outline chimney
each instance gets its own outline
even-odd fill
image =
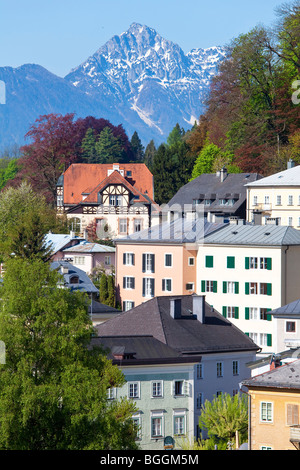
[[[220,175],[221,183],[226,179],[227,175],[227,169],[224,167],[223,167],[220,172]]]
[[[181,300],[180,298],[178,299],[170,299],[170,314],[173,319],[177,319],[181,318]]]
[[[295,166],[295,162],[291,159],[289,159],[289,161],[287,163],[287,169],[291,169],[292,168]]]
[[[254,225],[262,225],[262,213],[258,211],[254,211],[256,212],[253,212],[253,219]]]
[[[270,362],[270,370],[273,370],[281,366],[281,359],[280,355],[277,355],[273,354]]]
[[[205,296],[193,295],[193,313],[197,318],[197,320],[203,324],[205,323]]]

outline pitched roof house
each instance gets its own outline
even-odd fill
[[[113,164],[79,164],[71,164],[57,182],[57,205],[59,213],[67,212],[67,217],[75,219],[75,225],[77,230],[82,233],[93,220],[98,221],[98,230],[108,225],[110,234],[113,239],[117,235],[125,235],[149,226],[150,220],[151,206],[155,205],[154,196],[153,176],[145,164],[141,163]],[[102,238],[106,235],[102,232]]]
[[[246,380],[241,383],[246,387],[249,397],[249,450],[300,450],[300,422],[299,418],[300,402],[300,359],[276,368],[269,371]]]
[[[194,415],[193,422],[193,435],[199,438],[198,420],[204,400],[212,400],[215,395],[224,392],[234,394],[238,392],[241,380],[250,377],[250,372],[246,364],[254,360],[258,348],[252,340],[205,302],[205,296],[187,295],[185,296],[161,296],[154,298],[103,323],[96,326],[97,335],[101,338],[126,336],[133,338],[145,335],[150,335],[162,344],[175,351],[176,357],[196,363],[193,368],[193,386],[189,393],[193,400]],[[157,408],[157,403],[149,404]]]
[[[251,174],[247,173],[233,174],[228,173],[224,167],[221,171],[210,174],[202,174],[182,187],[178,191],[169,202],[168,205],[171,211],[178,212],[182,210],[185,214],[189,214],[195,211],[198,206],[202,205],[205,216],[211,221],[214,222],[221,218],[238,217],[244,219],[246,218],[246,184],[252,182],[259,180],[262,176],[256,173]]]

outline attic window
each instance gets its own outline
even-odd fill
[[[78,284],[79,282],[79,277],[77,276],[72,276],[70,279],[70,283],[73,284]]]
[[[132,176],[132,172],[133,171],[129,170],[127,171],[126,172],[127,177],[128,176]]]
[[[270,235],[270,232],[266,232],[265,234],[266,236]]]

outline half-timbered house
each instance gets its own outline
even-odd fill
[[[72,164],[60,177],[57,184],[57,204],[58,214],[66,213],[68,219],[72,219],[72,229],[78,233],[83,234],[89,225],[95,224],[98,239],[121,237],[148,228],[151,224],[151,211],[155,206],[154,197],[153,176],[145,164],[121,164],[115,163],[113,164]]]

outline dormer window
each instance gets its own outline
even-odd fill
[[[109,205],[116,207],[117,207],[122,205],[122,196],[117,194],[111,194],[109,197]]]
[[[73,275],[70,279],[70,284],[79,284],[79,278],[76,274],[74,277]]]

